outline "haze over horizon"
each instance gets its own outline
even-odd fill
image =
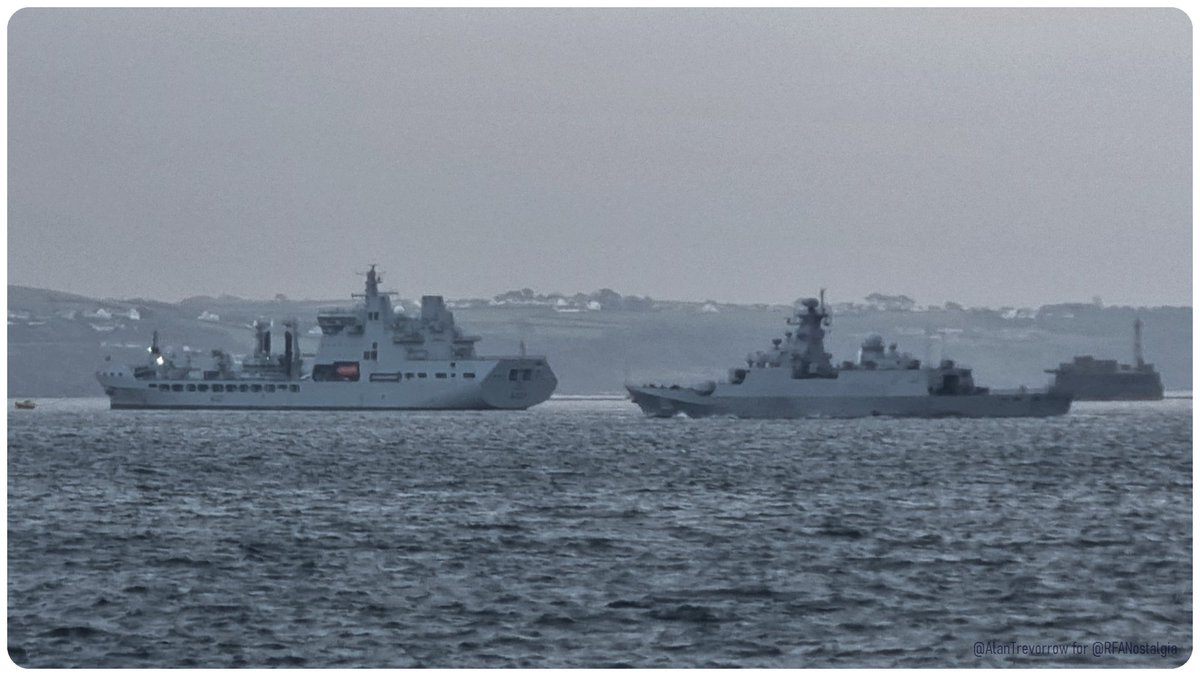
[[[258,294],[239,295],[225,292],[215,293],[197,293],[174,297],[140,294],[115,296],[94,294],[84,291],[17,284],[26,287],[73,294],[101,300],[124,301],[140,300],[173,303],[204,297],[233,299],[256,302],[273,300],[277,293],[284,295],[289,302],[334,302],[349,298],[352,293],[361,293],[361,288],[352,285],[346,292],[317,296],[294,296],[282,291],[264,291]],[[943,301],[930,301],[900,292],[874,291],[892,296],[907,295],[919,306],[943,306],[948,302],[957,303],[965,308],[982,307],[992,309],[1006,307],[1035,309],[1046,305],[1069,304],[1094,304],[1098,298],[1103,307],[1191,307],[1191,302],[1180,304],[1164,303],[1160,304],[1111,302],[1097,295],[1089,298],[1054,299],[1024,304],[1006,303],[993,305],[965,303],[949,298]],[[441,293],[436,290],[409,289],[385,282],[381,287],[382,291],[393,292],[406,299],[416,299],[424,295],[440,295],[451,301],[490,299],[510,291],[518,291],[522,289],[508,289],[494,293],[455,296]],[[792,299],[778,300],[734,300],[718,298],[675,298],[650,296],[653,301],[704,303],[709,301],[739,305],[789,305],[800,299],[818,296],[819,289],[811,293],[801,293]],[[589,295],[604,289],[613,290],[623,296],[647,297],[635,291],[610,287],[585,290],[531,289],[534,293],[545,295],[559,294],[568,298],[578,293]],[[866,295],[850,298],[835,297],[826,288],[826,299],[831,305],[846,302],[864,304]]]
[[[871,292],[908,295],[921,304],[1028,306],[1102,298],[1106,305],[1191,305],[1191,24],[1175,9],[959,10],[169,10],[23,9],[9,21],[9,282],[100,297],[175,300],[195,295],[332,299],[358,292],[366,262],[379,262],[388,287],[408,296],[488,297],[517,288],[569,294],[605,289],[668,300],[785,303],[827,287],[832,301],[859,300]]]

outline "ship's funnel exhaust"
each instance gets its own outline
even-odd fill
[[[424,321],[434,321],[440,318],[445,309],[444,299],[442,296],[430,295],[424,295],[421,300],[421,319]]]
[[[289,377],[292,375],[294,365],[293,364],[293,336],[291,331],[285,331],[284,338],[284,361],[286,365],[286,371]]]
[[[256,337],[255,350],[256,357],[262,357],[270,354],[270,323],[263,320],[258,320],[254,322],[255,336]]]

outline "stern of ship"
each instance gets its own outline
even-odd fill
[[[931,397],[929,401],[935,404],[933,411],[937,414],[971,417],[1047,417],[1068,414],[1072,400],[1071,395],[1060,390],[1040,390],[993,391],[987,394],[952,397]]]
[[[537,356],[496,357],[496,363],[483,382],[481,396],[486,406],[497,409],[526,409],[543,402],[550,398],[557,386],[558,381],[545,357]]]
[[[1031,415],[1040,417],[1049,416],[1066,415],[1069,411],[1073,398],[1070,393],[1061,392],[1057,392],[1052,389],[1031,403],[1032,411]]]

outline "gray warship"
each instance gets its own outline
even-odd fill
[[[155,331],[146,364],[134,366],[107,365],[95,374],[115,409],[325,409],[348,410],[429,409],[525,409],[549,399],[558,381],[544,356],[476,356],[475,344],[480,338],[463,333],[440,296],[423,296],[417,318],[394,311],[389,292],[379,291],[380,276],[372,265],[366,276],[365,293],[352,295],[362,300],[354,307],[322,309],[318,314],[320,344],[310,369],[301,356],[296,320],[283,321],[283,353],[273,353],[271,324],[266,321],[255,322],[255,351],[236,365],[229,354],[216,349],[200,364],[187,354],[183,362],[161,350]]]
[[[1137,317],[1134,324],[1134,365],[1120,364],[1115,360],[1097,359],[1090,355],[1075,356],[1072,362],[1065,362],[1046,372],[1055,375],[1052,389],[1069,395],[1078,401],[1149,401],[1164,399],[1164,388],[1160,375],[1151,364],[1145,362],[1142,351],[1142,321]]]
[[[1071,396],[1055,391],[1036,391],[1025,388],[1008,392],[993,392],[975,385],[971,369],[945,359],[936,367],[924,366],[907,353],[898,352],[895,343],[885,349],[881,336],[870,336],[861,346],[857,361],[834,366],[824,348],[825,328],[831,325],[831,315],[825,305],[823,290],[820,299],[806,298],[786,322],[796,328],[773,340],[772,349],[747,356],[746,366],[730,369],[728,381],[709,381],[698,386],[626,385],[632,399],[648,416],[656,417],[725,415],[749,418],[849,417],[882,416],[915,417],[997,417],[1050,416],[1068,413]]]

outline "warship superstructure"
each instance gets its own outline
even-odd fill
[[[477,356],[474,348],[479,338],[465,334],[455,323],[441,296],[423,296],[417,318],[394,311],[389,292],[379,291],[380,276],[372,265],[366,276],[365,293],[353,295],[361,300],[355,307],[322,309],[317,319],[321,333],[319,347],[309,368],[301,354],[297,321],[283,321],[282,353],[272,352],[271,323],[255,322],[255,351],[237,364],[229,354],[216,349],[203,361],[186,354],[183,362],[161,350],[156,331],[144,366],[107,366],[95,374],[115,409],[525,409],[549,399],[558,381],[544,356]]]
[[[1055,376],[1051,390],[1071,395],[1074,400],[1105,401],[1161,400],[1164,396],[1164,388],[1159,374],[1152,365],[1144,361],[1141,342],[1142,322],[1138,317],[1134,324],[1134,365],[1120,364],[1115,360],[1095,359],[1092,355],[1075,356],[1072,362],[1060,363],[1059,368],[1046,370]]]
[[[824,346],[825,329],[832,321],[822,297],[805,299],[786,322],[795,329],[772,341],[772,349],[747,355],[745,367],[731,368],[726,382],[709,381],[698,386],[626,385],[632,399],[647,415],[656,417],[726,415],[751,418],[902,416],[907,417],[1004,417],[1061,415],[1069,411],[1070,397],[1062,393],[1024,389],[996,393],[975,384],[971,369],[945,359],[936,367],[926,366],[909,354],[898,352],[895,343],[885,349],[882,337],[872,335],[862,344],[857,360],[834,365]]]

